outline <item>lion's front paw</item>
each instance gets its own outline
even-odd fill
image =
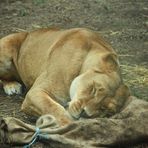
[[[68,110],[71,116],[78,119],[79,117],[80,119],[80,115],[83,109],[82,107],[82,103],[78,100],[74,100],[76,101],[71,101],[69,104],[69,109]]]
[[[20,83],[16,82],[6,82],[3,84],[3,88],[5,92],[7,95],[20,94],[22,93],[22,85]]]

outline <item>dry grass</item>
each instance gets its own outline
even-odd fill
[[[121,65],[122,73],[124,80],[125,83],[131,88],[133,95],[134,95],[140,98],[148,101],[147,91],[148,87],[148,69],[144,67],[136,65],[131,66],[129,65]]]
[[[143,86],[148,86],[148,69],[144,67],[136,65],[134,66],[125,65],[121,65],[122,71],[123,71],[122,74],[124,75],[125,81],[129,86],[136,85],[141,86],[145,87]]]

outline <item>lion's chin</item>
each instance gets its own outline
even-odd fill
[[[81,118],[94,118],[98,117],[98,114],[92,114],[88,113],[85,109],[83,109],[80,115]]]

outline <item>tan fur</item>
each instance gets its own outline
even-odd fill
[[[28,33],[23,33],[13,34],[1,39],[0,42],[0,78],[5,81],[10,81],[15,80],[20,82],[22,81],[29,90],[21,107],[24,112],[34,115],[41,115],[49,113],[55,116],[60,124],[64,125],[72,121],[64,107],[65,107],[69,104],[68,111],[72,117],[79,118],[84,111],[87,116],[91,117],[99,115],[102,106],[107,109],[115,112],[122,106],[129,95],[128,91],[122,81],[120,73],[118,58],[115,52],[110,45],[103,40],[97,33],[83,28],[76,28],[74,29],[63,30],[55,29],[42,29]]]

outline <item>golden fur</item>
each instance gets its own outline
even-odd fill
[[[114,113],[120,110],[129,95],[128,88],[123,84],[120,72],[118,58],[115,52],[110,45],[103,40],[97,33],[83,28],[75,28],[73,29],[64,30],[54,29],[42,29],[28,33],[26,32],[13,34],[5,37],[0,40],[0,78],[5,85],[10,81],[14,82],[14,87],[17,85],[15,81],[23,82],[29,91],[28,92],[22,105],[21,109],[25,112],[32,115],[41,115],[49,113],[56,117],[59,124],[64,125],[72,121],[65,108],[69,103],[68,112],[72,117],[77,118],[84,115],[84,116],[93,117],[99,115],[103,110],[108,111],[109,114]],[[6,88],[9,89],[9,83]],[[12,90],[10,94],[15,92],[10,88]]]

